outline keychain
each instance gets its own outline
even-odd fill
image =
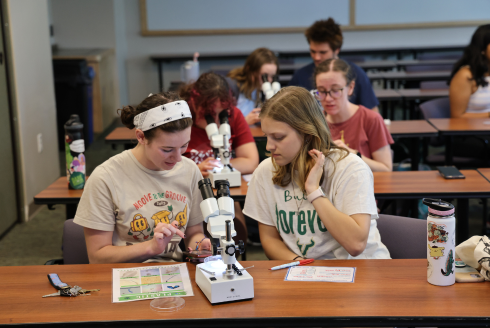
[[[57,292],[50,294],[42,296],[43,298],[47,297],[60,296],[75,297],[81,295],[90,295],[89,293],[93,291],[98,291],[101,289],[94,289],[90,290],[82,289],[81,287],[77,286],[72,287],[67,284],[62,282],[58,275],[56,273],[52,273],[47,275],[49,280],[51,284],[57,291]]]

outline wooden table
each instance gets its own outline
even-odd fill
[[[79,202],[83,192],[83,190],[69,190],[66,176],[59,178],[45,189],[34,197],[34,204],[46,205],[50,208],[57,204],[66,204],[66,219],[74,218],[77,208]],[[248,188],[248,183],[242,179],[242,185],[239,187],[230,188],[230,196],[236,201],[244,201]]]
[[[474,118],[446,118],[442,119],[429,119],[429,122],[438,130],[441,135],[445,137],[446,142],[445,157],[445,161],[446,165],[452,165],[453,150],[452,143],[453,136],[472,135],[474,136],[479,135],[490,135],[490,119]]]
[[[118,144],[122,144],[124,145],[126,149],[128,149],[132,146],[135,146],[137,143],[137,139],[136,139],[134,130],[132,128],[131,130],[125,127],[117,127],[110,133],[105,137],[105,142],[113,145],[114,146]]]
[[[490,168],[479,168],[476,170],[490,182]]]
[[[393,138],[411,138],[411,147],[410,151],[411,157],[411,170],[414,171],[418,170],[418,165],[420,161],[420,142],[421,138],[433,137],[438,135],[438,131],[431,125],[427,121],[423,120],[406,120],[402,121],[391,121],[391,124],[386,126],[388,130],[391,134]]]
[[[254,298],[248,301],[211,305],[194,281],[196,266],[187,263],[195,296],[184,298],[186,307],[174,313],[157,313],[150,309],[150,300],[121,303],[112,303],[112,269],[151,266],[156,264],[103,264],[44,266],[0,267],[0,274],[3,284],[0,302],[0,324],[31,327],[49,324],[57,324],[81,326],[134,327],[292,327],[363,326],[488,326],[489,319],[490,283],[459,283],[446,287],[433,286],[427,282],[426,273],[427,260],[423,259],[407,260],[347,260],[315,261],[311,266],[356,267],[355,283],[284,282],[286,270],[268,271],[270,267],[285,263],[285,261],[242,261],[244,267],[255,265],[248,271],[254,278]],[[57,272],[63,282],[88,288],[101,289],[90,296],[72,298],[64,297],[41,298],[41,296],[55,292],[47,278],[47,273]]]
[[[469,222],[468,218],[469,208],[468,198],[490,198],[490,182],[483,177],[477,170],[461,170],[466,179],[444,179],[438,171],[407,171],[385,172],[374,172],[374,185],[375,197],[378,199],[418,199],[425,198],[458,199],[456,210],[456,238],[458,244],[469,237]]]

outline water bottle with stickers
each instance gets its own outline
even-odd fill
[[[83,189],[85,184],[86,176],[86,162],[84,152],[85,152],[85,148],[83,136],[83,128],[84,126],[78,115],[75,114],[70,116],[70,119],[64,124],[65,134],[65,146],[66,166],[66,170],[69,189]]]
[[[439,199],[434,199],[424,198],[423,203],[428,206],[427,229],[427,279],[429,283],[439,286],[447,286],[455,284],[455,226],[454,205]]]

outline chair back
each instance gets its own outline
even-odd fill
[[[86,246],[85,240],[84,231],[83,227],[73,222],[73,219],[69,219],[65,221],[63,231],[63,240],[62,244],[63,250],[63,256],[64,264],[88,264],[89,262]]]
[[[383,243],[388,249],[392,259],[406,259],[427,258],[427,221],[423,220],[404,217],[380,214],[377,222],[377,226]]]
[[[436,118],[450,118],[450,108],[449,97],[439,98],[430,100],[425,102],[420,105],[420,109],[425,119]]]

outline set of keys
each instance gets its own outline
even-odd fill
[[[52,273],[48,274],[48,278],[52,286],[57,289],[57,292],[50,294],[42,296],[43,298],[48,297],[60,296],[75,297],[81,295],[86,296],[91,295],[90,292],[95,292],[101,289],[84,289],[78,286],[71,287],[67,284],[62,282],[57,274]]]

